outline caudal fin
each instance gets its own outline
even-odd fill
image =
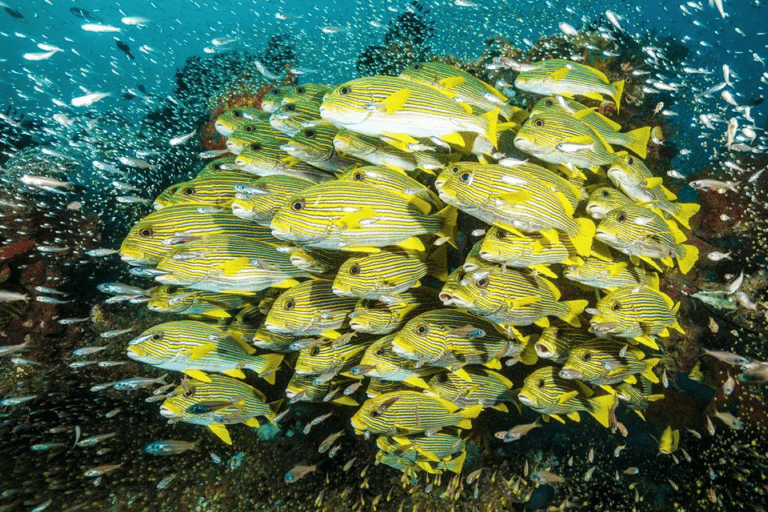
[[[456,241],[456,227],[458,212],[456,208],[452,206],[447,206],[435,215],[441,220],[442,227],[440,232],[436,234],[440,237],[447,238],[448,243],[455,248],[457,248]]]
[[[590,407],[589,413],[602,425],[607,428],[610,426],[610,412],[615,403],[615,394],[608,394],[589,399]]]
[[[658,383],[659,379],[658,378],[653,371],[653,369],[660,360],[659,358],[651,358],[653,359],[648,359],[644,361],[645,365],[645,368],[642,375],[650,381],[654,383]]]
[[[612,84],[615,88],[615,92],[613,96],[614,101],[616,106],[616,112],[618,115],[620,108],[620,104],[623,93],[625,82],[626,81],[622,80]]]
[[[447,252],[447,245],[441,245],[428,256],[425,262],[428,274],[442,282],[446,281],[448,277]]]
[[[700,205],[695,203],[683,203],[678,205],[680,208],[678,212],[673,215],[678,222],[686,228],[690,229],[689,221],[700,209]]]
[[[498,141],[497,128],[499,111],[498,107],[482,115],[487,121],[488,127],[486,132],[484,136],[493,146],[495,149],[498,145]]]
[[[588,304],[588,301],[584,300],[571,300],[564,303],[567,307],[567,313],[560,317],[564,321],[574,327],[580,327],[581,325],[578,317],[584,310]]]
[[[634,152],[642,158],[645,159],[647,155],[647,146],[650,136],[651,128],[648,126],[639,128],[628,132],[628,134],[631,138],[631,142],[626,147]]]
[[[684,244],[680,247],[682,247],[684,251],[684,255],[677,258],[678,263],[681,273],[686,274],[694,265],[698,261],[699,252],[698,248],[692,245]]]
[[[585,218],[578,218],[575,219],[579,226],[579,233],[571,237],[572,242],[578,254],[582,256],[590,256],[592,244],[596,230],[596,226],[592,220]]]

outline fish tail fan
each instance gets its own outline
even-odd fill
[[[497,130],[499,110],[500,109],[496,108],[489,111],[483,115],[487,122],[487,130],[484,136],[493,146],[495,149],[498,144],[498,140]]]
[[[569,324],[574,327],[580,327],[581,325],[578,317],[584,310],[588,304],[588,301],[584,300],[572,300],[564,302],[564,305],[567,306],[567,312],[562,316],[560,318]]]
[[[264,367],[259,374],[261,376],[270,384],[274,384],[275,380],[275,374],[277,369],[281,363],[283,359],[284,355],[275,353],[273,354],[266,354],[260,357],[265,360]]]
[[[615,403],[615,394],[608,394],[588,399],[591,406],[589,412],[600,424],[607,428],[610,426],[610,412]]]
[[[574,246],[578,254],[582,256],[590,256],[592,244],[596,231],[596,226],[592,220],[585,218],[578,218],[575,219],[579,226],[579,232],[575,235],[571,237]]]
[[[631,142],[626,147],[634,152],[642,158],[645,159],[647,155],[647,146],[650,136],[651,129],[648,125],[628,132],[628,134],[631,138]]]
[[[658,358],[651,358],[653,359],[648,359],[644,361],[645,365],[645,368],[642,375],[650,381],[654,383],[658,383],[659,379],[658,378],[653,371],[653,369],[657,364],[661,360]]]
[[[461,473],[467,454],[466,450],[463,450],[459,455],[448,461],[444,462],[445,468],[447,470],[457,474]]]
[[[695,203],[683,203],[679,205],[679,211],[674,214],[675,219],[682,224],[686,228],[690,229],[690,218],[694,216],[700,209],[700,205]]]
[[[679,267],[682,274],[686,274],[694,265],[698,261],[699,252],[698,248],[692,245],[684,244],[682,246],[684,253],[682,257],[677,258]]]
[[[448,277],[447,250],[447,245],[441,245],[429,255],[425,263],[427,267],[427,274],[442,282],[446,281]]]
[[[457,248],[456,242],[456,238],[458,210],[452,206],[447,206],[438,212],[436,215],[441,221],[441,229],[437,236],[447,238],[449,244],[455,248]]]
[[[615,92],[613,96],[614,101],[616,106],[616,112],[618,115],[620,108],[620,104],[624,89],[625,81],[621,80],[612,84],[615,88]]]

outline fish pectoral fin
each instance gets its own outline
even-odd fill
[[[404,249],[414,251],[421,252],[425,252],[426,248],[423,243],[419,238],[414,236],[396,244],[398,246]]]
[[[555,229],[544,229],[539,232],[544,239],[551,245],[555,245],[559,243],[559,235]]]
[[[663,179],[660,177],[649,177],[651,178],[646,178],[645,182],[645,186],[650,189],[654,188],[663,184]]]
[[[218,265],[217,270],[223,271],[224,275],[229,276],[233,275],[249,266],[249,258],[242,256],[244,257],[235,258]]]
[[[594,100],[601,101],[603,98],[601,94],[596,92],[590,92],[581,94],[583,96]]]
[[[332,400],[332,402],[341,405],[353,406],[357,406],[359,405],[357,401],[355,400],[350,396],[344,396]]]
[[[559,405],[562,405],[566,403],[570,400],[578,396],[579,392],[575,390],[564,394],[559,397],[558,397],[557,401]]]
[[[183,371],[183,373],[194,379],[204,382],[208,382],[208,383],[212,382],[211,378],[200,370],[188,369]]]
[[[213,351],[217,347],[216,343],[210,342],[193,348],[188,350],[188,356],[190,360],[196,360],[201,358]]]
[[[532,200],[532,194],[525,190],[520,190],[520,191],[503,194],[498,197],[498,200],[505,203],[513,203],[513,204],[526,202]]]
[[[273,285],[274,288],[284,289],[288,289],[293,287],[299,284],[299,280],[298,282],[297,280],[290,278],[284,280],[279,283]]]
[[[231,369],[221,372],[226,375],[234,378],[243,379],[246,377],[243,371],[239,369]]]
[[[570,70],[569,68],[564,66],[558,70],[551,73],[549,75],[550,78],[555,81],[559,81],[563,79],[569,74]]]
[[[644,335],[633,338],[640,343],[649,347],[655,350],[659,349],[658,345],[652,337],[648,335]]]
[[[549,417],[554,419],[564,424],[566,422],[557,414],[550,414]]]
[[[281,159],[281,161],[285,163],[288,167],[292,167],[302,162],[301,160],[292,156],[288,156]]]
[[[210,424],[209,423],[208,427],[212,432],[228,445],[232,445],[232,441],[229,433],[225,425],[218,423]]]
[[[534,295],[528,295],[530,296],[519,297],[519,298],[507,300],[507,306],[509,310],[517,309],[532,304],[539,302],[542,297]]]
[[[491,408],[504,413],[508,413],[509,411],[507,407],[504,403],[498,403],[498,404],[491,406]]]
[[[501,368],[501,364],[499,359],[492,359],[492,360],[482,363],[485,367],[496,370],[500,370]]]
[[[381,106],[387,114],[392,114],[398,111],[405,103],[409,97],[411,93],[411,91],[407,89],[400,89],[392,94],[381,102]]]
[[[376,213],[371,207],[365,207],[357,211],[346,213],[332,223],[341,228],[348,229],[357,229],[361,228],[361,221],[368,220],[375,218]]]
[[[626,262],[621,262],[610,265],[608,268],[611,277],[615,277],[621,273],[622,271],[626,270],[628,266]]]
[[[452,77],[447,77],[443,79],[438,82],[441,87],[445,89],[450,89],[458,86],[462,84],[466,81],[466,78],[461,76],[450,76]]]

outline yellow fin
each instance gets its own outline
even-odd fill
[[[488,368],[496,370],[500,370],[501,368],[501,364],[499,360],[497,359],[493,359],[482,363],[482,364]]]
[[[484,407],[481,403],[462,410],[458,412],[465,418],[470,419],[475,418],[483,411]],[[471,428],[470,426],[466,428]]]
[[[201,358],[213,351],[216,347],[216,342],[209,342],[204,344],[197,346],[189,350],[189,359],[193,361]]]
[[[260,423],[257,418],[253,417],[254,418],[250,418],[244,422],[244,424],[250,427],[254,428],[258,428],[260,427]]]
[[[653,338],[647,335],[644,335],[633,338],[636,340],[640,343],[649,347],[655,350],[657,350],[660,348]]]
[[[521,297],[514,299],[508,299],[506,302],[508,309],[516,309],[521,308],[528,305],[536,303],[542,300],[541,296],[535,295],[530,295],[528,296]]]
[[[392,114],[400,109],[407,100],[410,95],[411,91],[407,89],[401,89],[390,95],[389,97],[382,101],[382,105],[384,108],[387,114]]]
[[[609,394],[591,398],[589,400],[591,407],[590,414],[602,425],[607,428],[610,426],[610,412],[615,403],[615,395],[611,394]]]
[[[491,407],[491,408],[501,412],[508,413],[509,411],[505,404],[501,403],[499,403],[497,404]]]
[[[396,244],[398,246],[408,250],[422,252],[427,251],[423,243],[419,238],[414,236]]]
[[[628,265],[627,262],[621,262],[610,265],[608,268],[611,277],[615,277],[627,269]]]
[[[700,209],[700,205],[693,203],[686,203],[682,204],[679,204],[680,208],[678,212],[673,215],[677,221],[681,223],[685,227],[690,229],[690,225],[689,221]]]
[[[288,289],[293,287],[299,284],[300,282],[294,279],[290,278],[289,278],[282,281],[281,282],[272,286],[275,288],[284,289]]]
[[[644,371],[643,376],[649,380],[654,383],[658,383],[659,379],[658,378],[653,371],[653,367],[661,360],[657,358],[653,358],[645,361],[646,366]]]
[[[684,250],[684,254],[682,258],[677,258],[678,263],[681,273],[686,274],[694,265],[698,261],[699,252],[698,248],[692,245],[684,244],[681,246]]]
[[[454,132],[438,137],[442,140],[451,144],[461,147],[465,147],[465,142],[463,137],[457,132]]]
[[[664,180],[660,177],[652,177],[650,178],[646,178],[646,180],[645,184],[647,188],[654,188],[662,185]]]
[[[559,405],[563,405],[569,401],[570,400],[578,396],[579,392],[575,390],[565,393],[558,397],[557,402]]]
[[[579,226],[579,231],[576,235],[571,237],[572,242],[578,254],[582,256],[588,256],[591,252],[592,244],[596,230],[596,226],[592,220],[582,217],[575,219]]]
[[[222,309],[216,309],[214,310],[206,311],[203,315],[207,317],[213,318],[217,318],[222,319],[231,318],[231,314],[226,311]]]
[[[427,389],[430,387],[429,386],[425,380],[419,377],[410,377],[406,379],[405,378],[404,382],[413,386],[418,387],[423,389]]]
[[[376,212],[370,207],[366,206],[357,211],[344,214],[333,223],[340,227],[348,229],[359,229],[361,226],[360,221],[370,219],[376,216]]]
[[[566,422],[557,414],[549,414],[548,417],[551,418],[552,418],[564,424]],[[547,421],[547,416],[544,416],[545,421]]]
[[[559,239],[559,235],[555,229],[544,229],[539,232],[544,239],[548,241],[552,245],[560,244]]]
[[[235,378],[241,379],[245,379],[246,376],[242,370],[236,369],[232,369],[221,372],[228,376]]]
[[[472,382],[472,379],[470,375],[462,368],[458,368],[458,369],[452,371],[452,373],[463,380],[468,382]]]
[[[569,73],[569,68],[564,66],[558,70],[553,72],[549,74],[549,77],[553,80],[557,81],[561,80],[566,77]]]
[[[232,441],[228,431],[225,425],[217,423],[207,425],[209,429],[223,441],[230,446],[232,443]]]
[[[510,203],[520,203],[532,200],[532,194],[528,191],[524,190],[520,190],[520,191],[503,194],[499,196],[499,200]]]
[[[332,400],[332,402],[340,405],[355,406],[359,406],[358,402],[351,397],[349,396],[344,396]]]
[[[487,120],[488,126],[486,133],[484,135],[487,140],[491,142],[492,145],[495,149],[498,145],[498,139],[497,130],[499,110],[498,108],[495,108],[482,115]]]
[[[230,276],[249,266],[249,259],[246,257],[239,257],[227,261],[218,266],[219,270],[223,271],[224,275]]]
[[[573,411],[569,413],[567,413],[567,417],[573,421],[578,422],[580,422],[580,415],[578,411]]]
[[[445,469],[454,473],[459,474],[461,473],[467,454],[466,449],[457,456],[450,460],[443,463]]]
[[[188,369],[183,371],[183,373],[193,378],[194,379],[199,380],[203,382],[212,382],[211,378],[209,377],[203,372],[200,370]]]
[[[543,316],[534,321],[534,324],[542,328],[546,328],[550,326],[550,324],[549,320],[547,316]]]
[[[450,89],[457,86],[463,84],[467,78],[460,76],[450,76],[452,77],[447,77],[443,79],[438,82],[442,87],[446,89]]]
[[[532,268],[538,272],[540,274],[544,275],[553,279],[557,279],[558,275],[553,272],[547,265],[534,265]]]
[[[427,274],[445,283],[449,275],[447,261],[447,246],[444,244],[435,249],[427,258],[425,262],[427,266]]]
[[[627,133],[631,138],[631,142],[626,147],[634,152],[642,158],[645,159],[647,155],[647,146],[650,136],[651,127],[646,126],[631,131]]]
[[[619,81],[612,84],[615,88],[615,93],[613,96],[616,108],[616,114],[618,115],[620,110],[620,106],[621,100],[623,93],[625,83],[624,79]]]
[[[584,310],[588,304],[588,301],[584,300],[571,300],[565,302],[568,308],[567,312],[561,319],[569,324],[574,327],[580,327],[581,324],[578,317]]]

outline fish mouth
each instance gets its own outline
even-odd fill
[[[155,266],[156,261],[151,260],[147,259],[142,251],[133,249],[121,249],[120,254],[121,260],[132,266]]]
[[[165,418],[172,419],[176,419],[181,417],[182,416],[176,413],[175,413],[168,408],[164,406],[161,406],[160,411],[160,415],[164,417]]]
[[[609,243],[615,240],[615,237],[611,233],[604,230],[598,229],[597,229],[595,234],[595,238],[602,242],[607,243]]]
[[[531,407],[535,405],[535,401],[530,397],[523,392],[518,393],[518,400],[525,405]]]
[[[227,137],[231,136],[234,131],[231,126],[224,123],[220,121],[216,121],[214,126],[215,130],[223,136]]]
[[[458,296],[444,291],[439,293],[439,298],[443,303],[446,306],[454,305],[460,307],[468,308],[472,304]]]
[[[226,141],[226,146],[229,151],[235,154],[237,154],[241,153],[244,148],[243,144],[238,144],[230,140]]]
[[[519,135],[515,137],[514,142],[515,147],[520,150],[527,153],[544,153],[532,140],[527,137]]]
[[[335,285],[332,286],[332,291],[335,295],[348,297],[346,296],[353,296],[349,287],[343,287]]]
[[[324,102],[319,109],[320,117],[324,120],[328,121],[337,126],[347,126],[359,124],[366,120],[369,116],[370,112],[366,110],[360,110],[340,108],[336,106],[331,106]]]
[[[534,350],[539,357],[543,359],[548,359],[554,356],[553,352],[549,350],[549,347],[542,343],[536,343],[534,346]]]
[[[270,332],[281,333],[285,333],[290,332],[286,328],[285,323],[278,323],[273,321],[265,320],[264,325],[265,329]]]
[[[359,331],[369,328],[368,323],[359,321],[360,320],[351,320],[349,324],[349,325],[352,330]]]
[[[605,214],[601,211],[601,207],[597,205],[593,205],[589,206],[589,204],[586,208],[587,213],[589,213],[592,218],[595,219],[601,219],[605,217]]]
[[[596,322],[591,324],[588,331],[599,336],[603,336],[610,333],[617,332],[620,326],[618,322],[604,322],[602,323]]]

